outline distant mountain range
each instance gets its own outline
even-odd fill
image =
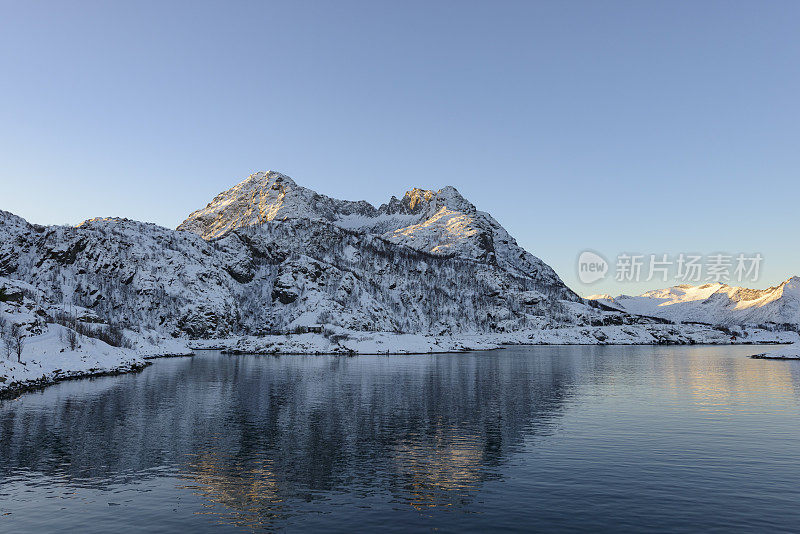
[[[763,290],[757,290],[717,283],[706,284],[698,286],[682,285],[647,292],[637,296],[622,295],[615,297],[608,295],[593,295],[587,298],[628,313],[662,318],[675,322],[696,322],[725,325],[771,325],[786,328],[795,328],[800,326],[800,277],[795,276],[776,286]]]

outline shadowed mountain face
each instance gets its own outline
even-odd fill
[[[550,267],[522,249],[490,215],[479,211],[450,186],[435,192],[416,189],[376,209],[368,203],[336,200],[301,187],[280,173],[258,173],[216,197],[206,208],[193,213],[176,231],[125,219],[92,219],[76,227],[44,227],[32,225],[10,213],[0,212],[0,275],[30,283],[50,301],[88,308],[104,320],[150,328],[168,334],[200,337],[285,332],[302,325],[321,323],[355,331],[381,331],[437,334],[519,330],[575,322],[577,316],[589,317],[597,313],[567,288]]]

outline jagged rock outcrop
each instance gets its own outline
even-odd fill
[[[355,202],[333,199],[299,186],[290,178],[280,173],[270,171],[255,173],[229,190],[219,194],[207,207],[191,214],[177,229],[196,233],[206,239],[219,238],[236,229],[258,226],[274,220],[306,219],[330,224],[360,233],[379,236],[387,241],[439,256],[454,256],[475,260],[498,267],[509,274],[535,280],[541,285],[567,299],[578,300],[549,266],[523,249],[491,215],[480,211],[451,186],[435,191],[412,188],[400,199],[393,197],[388,203],[376,208],[364,201]]]

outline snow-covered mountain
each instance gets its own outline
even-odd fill
[[[364,353],[441,352],[495,347],[502,343],[727,343],[731,339],[727,329],[693,325],[675,326],[667,321],[635,315],[663,316],[642,303],[681,299],[670,294],[605,300],[595,302],[577,297],[546,264],[522,248],[490,214],[480,211],[450,186],[436,191],[413,189],[377,208],[368,203],[337,200],[301,187],[279,172],[256,173],[190,215],[176,230],[120,218],[95,218],[76,226],[39,226],[0,210],[0,335],[4,349],[13,346],[6,333],[25,337],[25,349],[18,361],[9,358],[0,368],[0,395],[68,377],[141,369],[146,357],[186,354],[188,339],[196,347],[223,347],[233,352]],[[752,323],[797,318],[798,279],[766,292],[728,291]],[[748,342],[798,340],[796,332],[742,331]],[[690,303],[698,301],[684,290],[682,299]],[[712,290],[706,301],[724,299]]]
[[[376,331],[431,334],[504,331],[602,322],[602,314],[568,289],[550,267],[521,248],[491,216],[476,209],[451,186],[436,192],[414,189],[378,208],[364,202],[339,201],[304,189],[282,174],[256,173],[194,213],[176,230],[124,219],[91,219],[77,226],[35,226],[7,212],[0,212],[0,275],[30,283],[54,302],[62,302],[92,310],[106,321],[196,338],[281,333],[316,323],[352,331]]]
[[[795,328],[800,326],[800,277],[795,276],[776,286],[761,290],[732,286],[720,283],[707,284],[698,286],[682,285],[647,292],[638,296],[621,295],[613,298],[608,295],[594,295],[589,298],[634,314],[664,318],[676,322],[697,322],[726,325],[771,325],[784,328]]]
[[[377,208],[364,201],[349,201],[333,199],[297,185],[292,179],[280,173],[270,171],[256,173],[213,199],[206,207],[191,214],[177,229],[195,232],[206,239],[218,238],[233,230],[262,225],[267,222],[303,219],[330,224],[360,233],[376,235],[387,241],[442,257],[460,257],[494,265],[511,274],[537,280],[544,286],[571,300],[578,300],[549,266],[520,247],[502,226],[489,214],[479,211],[451,185],[436,192],[415,188],[405,193],[402,199],[394,198]]]

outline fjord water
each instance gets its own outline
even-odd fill
[[[800,525],[800,363],[747,359],[758,347],[577,347],[518,347],[480,353],[402,356],[228,356],[207,350],[192,358],[161,360],[139,374],[67,382],[0,403],[0,532],[222,531],[282,530],[303,531],[532,531],[793,531]]]

